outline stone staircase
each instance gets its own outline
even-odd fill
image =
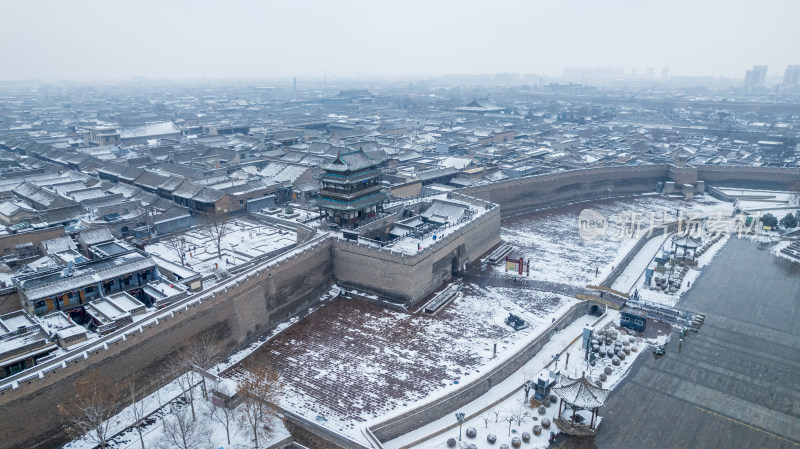
[[[800,262],[800,240],[792,242],[788,247],[781,250],[782,254],[787,256],[795,261]]]

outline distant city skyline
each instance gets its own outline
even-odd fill
[[[335,2],[264,2],[232,1],[158,2],[150,0],[111,3],[99,1],[62,2],[58,1],[1,2],[0,15],[8,19],[0,29],[2,43],[0,80],[99,80],[144,77],[157,79],[204,78],[258,79],[295,77],[308,78],[400,78],[463,74],[521,73],[558,78],[574,67],[622,68],[627,77],[635,70],[639,77],[659,79],[665,66],[670,76],[722,76],[744,81],[745,71],[760,65],[769,66],[768,79],[781,78],[787,66],[800,63],[795,46],[800,39],[800,29],[793,24],[800,13],[800,3],[774,0],[759,3],[712,0],[699,3],[683,0],[656,4],[632,1],[504,1],[494,2],[460,1],[424,2],[415,0],[392,3],[346,0]]]

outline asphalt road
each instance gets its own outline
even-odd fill
[[[800,265],[770,255],[768,250],[749,241],[732,238],[685,295],[677,306],[706,314],[705,323],[697,334],[689,333],[682,345],[674,333],[666,355],[657,359],[649,352],[640,357],[623,383],[614,390],[601,414],[605,418],[593,442],[565,442],[558,447],[637,448],[800,448]]]

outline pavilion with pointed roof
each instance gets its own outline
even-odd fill
[[[321,214],[327,221],[337,223],[343,226],[357,223],[359,221],[373,216],[382,211],[384,202],[388,199],[389,195],[383,191],[382,180],[383,173],[379,165],[381,161],[371,159],[361,149],[344,153],[339,152],[336,158],[332,163],[321,166],[324,172],[318,179],[322,185],[315,203]]]
[[[601,420],[598,414],[599,407],[603,407],[609,391],[596,386],[584,373],[579,379],[573,379],[565,378],[561,385],[553,388],[552,392],[560,398],[558,416],[554,421],[561,431],[571,435],[594,435]]]
[[[697,250],[701,245],[701,241],[698,239],[694,239],[688,236],[683,236],[675,235],[672,239],[672,243],[675,248],[676,254],[677,257],[677,249],[679,248],[683,250],[683,258],[687,258],[687,253],[691,252],[691,260],[695,259]]]

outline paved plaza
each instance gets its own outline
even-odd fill
[[[685,295],[678,306],[706,314],[706,320],[698,334],[690,334],[681,346],[675,333],[666,355],[658,359],[649,354],[639,360],[624,383],[612,393],[603,414],[606,418],[594,441],[597,448],[800,448],[800,296],[800,266],[769,254],[769,250],[750,241],[732,238]],[[578,446],[567,441],[561,447],[592,447],[591,443]]]

